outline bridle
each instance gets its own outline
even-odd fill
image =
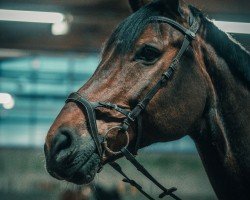
[[[158,91],[167,84],[168,80],[172,77],[182,56],[187,49],[195,38],[197,32],[199,28],[199,24],[198,20],[192,14],[189,20],[191,24],[189,30],[171,19],[165,17],[159,16],[154,16],[149,18],[149,23],[156,23],[154,22],[166,23],[170,25],[179,31],[185,36],[181,47],[179,51],[175,57],[172,61],[166,72],[163,73],[161,78],[151,89],[145,96],[131,111],[123,108],[124,107],[108,102],[91,102],[80,94],[76,92],[70,94],[65,103],[71,102],[75,102],[83,108],[87,115],[89,128],[89,132],[95,144],[98,154],[102,159],[106,150],[111,154],[117,155],[120,154],[126,157],[137,169],[163,191],[159,196],[160,199],[168,195],[175,199],[181,199],[172,193],[178,189],[174,187],[167,189],[158,182],[140,163],[136,160],[134,155],[136,155],[139,148],[142,136],[142,113],[146,108],[149,103]],[[97,128],[95,110],[100,108],[104,108],[117,111],[118,112],[125,116],[125,118],[120,126],[115,126],[108,130],[104,136],[100,136]],[[114,151],[109,148],[107,144],[107,139],[110,132],[116,130],[120,133],[126,134],[127,140],[126,145],[119,151]],[[122,170],[121,166],[115,162],[109,164],[124,177],[123,181],[128,183],[135,187],[146,197],[151,200],[155,200],[151,196],[144,191],[140,185],[133,180],[128,177]],[[136,142],[133,154],[127,149],[129,142],[129,138],[128,129],[132,123],[137,122],[137,131]]]
[[[80,94],[76,92],[70,94],[65,103],[71,102],[75,102],[83,108],[87,115],[88,122],[89,128],[89,132],[95,144],[98,153],[101,159],[103,158],[105,151],[115,155],[121,154],[127,158],[137,169],[163,191],[159,196],[160,199],[168,195],[175,199],[181,199],[172,193],[178,189],[174,187],[167,189],[158,182],[140,163],[136,160],[134,155],[136,155],[139,148],[142,136],[142,112],[144,111],[151,100],[160,89],[166,85],[168,81],[173,75],[182,56],[187,49],[195,38],[197,32],[199,28],[199,24],[198,20],[191,15],[189,20],[191,24],[192,23],[189,29],[186,28],[171,19],[165,17],[159,16],[149,17],[149,23],[156,23],[154,22],[166,23],[170,25],[179,31],[184,35],[184,39],[181,47],[179,51],[175,57],[172,61],[166,72],[163,73],[161,78],[145,96],[131,111],[123,108],[124,107],[108,102],[91,102]],[[104,108],[117,111],[118,112],[125,116],[125,118],[120,126],[113,127],[107,131],[105,135],[101,137],[98,131],[96,120],[95,110],[100,108]],[[126,134],[127,140],[126,145],[119,151],[113,151],[108,147],[107,142],[108,134],[115,129],[117,129],[117,132]],[[123,181],[128,183],[135,187],[146,197],[151,200],[155,200],[150,195],[146,193],[138,183],[128,177],[122,170],[121,166],[115,162],[110,163],[110,165],[124,177]],[[129,138],[128,129],[132,123],[137,122],[137,131],[136,142],[133,154],[127,149],[129,142]]]

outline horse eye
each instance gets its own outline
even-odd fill
[[[145,45],[136,52],[134,59],[135,60],[143,61],[145,65],[146,64],[152,64],[157,61],[157,60],[161,55],[161,51],[154,47],[147,45]]]

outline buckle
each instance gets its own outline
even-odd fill
[[[186,35],[190,38],[188,39],[194,40],[196,35],[195,33],[190,30],[188,30],[185,32],[185,36]]]
[[[127,116],[128,119],[133,122],[136,121],[134,120],[136,119],[131,117],[131,111]]]
[[[145,108],[145,104],[144,106],[143,102],[140,102],[136,105],[139,106],[143,111]]]

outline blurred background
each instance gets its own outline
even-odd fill
[[[99,54],[102,44],[119,22],[130,14],[127,0],[45,0],[41,1],[29,0],[0,0],[0,7],[0,200],[22,200],[26,199],[37,200],[100,200],[115,200],[144,199],[134,188],[124,184],[121,177],[108,166],[98,175],[93,183],[87,186],[77,186],[51,178],[46,172],[44,167],[43,142],[48,129],[64,104],[64,101],[69,93],[78,89],[91,76],[99,62]],[[169,143],[156,144],[140,151],[138,158],[158,179],[162,183],[167,186],[175,186],[179,189],[177,193],[184,199],[216,199],[197,153],[194,144],[187,136],[181,140]],[[218,1],[186,0],[208,14],[224,30],[228,32],[249,50],[250,46],[250,0],[222,0]],[[131,176],[139,181],[152,195],[160,193],[153,185],[143,178],[122,158],[120,162]]]

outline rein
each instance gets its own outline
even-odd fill
[[[182,56],[187,49],[195,38],[197,32],[199,28],[199,24],[197,20],[191,14],[190,19],[191,25],[189,29],[184,27],[178,23],[166,17],[156,16],[149,18],[149,22],[152,23],[158,22],[161,23],[166,23],[170,25],[179,31],[185,36],[181,47],[178,53],[172,61],[166,72],[163,73],[161,78],[154,86],[145,96],[131,111],[123,108],[124,107],[108,102],[91,102],[80,94],[76,92],[70,94],[65,103],[74,102],[80,105],[85,111],[87,115],[89,127],[89,131],[97,149],[97,151],[101,159],[102,159],[106,151],[114,155],[122,154],[129,161],[135,166],[138,171],[139,171],[158,187],[163,191],[158,197],[162,198],[168,195],[175,199],[179,200],[181,199],[172,193],[178,189],[174,187],[168,189],[163,186],[137,161],[135,157],[140,146],[142,135],[142,113],[146,108],[149,103],[158,91],[167,84],[167,83],[173,75]],[[102,107],[104,108],[117,111],[125,116],[125,118],[120,126],[116,126],[111,128],[106,132],[104,136],[100,136],[97,128],[95,110]],[[127,139],[126,145],[119,151],[114,151],[109,148],[107,144],[107,139],[109,134],[112,130],[116,130],[126,135]],[[146,193],[138,183],[128,177],[122,170],[121,166],[115,162],[110,163],[111,168],[112,167],[124,177],[123,181],[130,184],[135,187],[146,197],[151,200],[155,200],[147,193]],[[127,149],[129,142],[129,138],[128,129],[135,121],[137,124],[137,131],[136,142],[133,154]]]

